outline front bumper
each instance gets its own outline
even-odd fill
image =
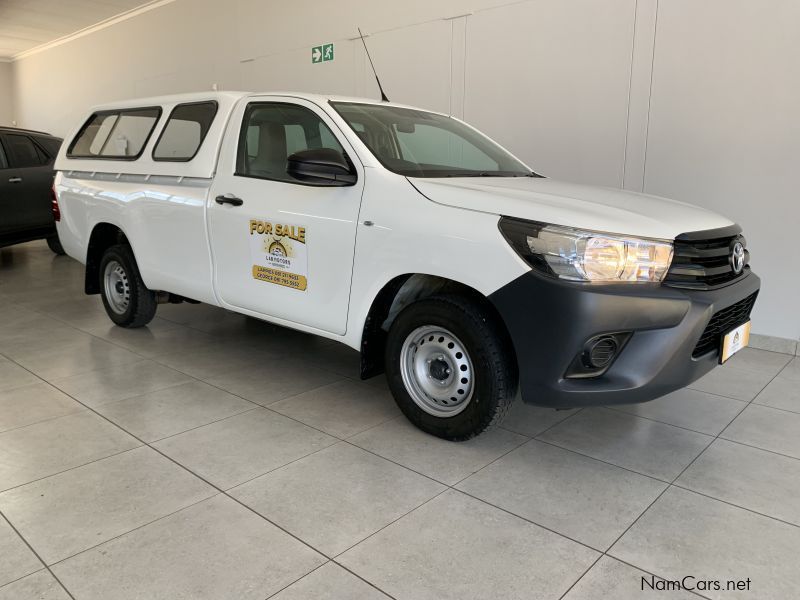
[[[759,291],[760,279],[749,272],[730,285],[712,290],[689,290],[653,284],[586,285],[559,281],[531,271],[499,289],[489,297],[503,319],[512,339],[518,362],[522,400],[526,403],[557,408],[636,403],[654,399],[687,385],[710,371],[719,362],[716,351],[693,359],[693,350],[713,315]],[[588,339],[600,333],[630,331],[633,335],[604,374],[586,379],[565,378],[565,374]]]

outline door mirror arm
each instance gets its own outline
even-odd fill
[[[297,152],[289,156],[287,160],[287,173],[295,179],[307,185],[320,186],[353,186],[357,181],[357,173],[347,157],[337,150],[326,148],[317,148]]]

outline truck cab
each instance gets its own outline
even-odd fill
[[[56,162],[57,228],[66,252],[86,265],[86,292],[100,294],[111,320],[123,327],[143,327],[153,318],[159,302],[198,301],[342,342],[360,351],[362,378],[385,372],[396,402],[410,420],[425,431],[450,440],[469,439],[500,421],[517,396],[527,403],[558,408],[648,401],[689,384],[745,345],[760,281],[749,267],[749,253],[740,226],[722,216],[687,204],[633,192],[558,182],[538,174],[491,139],[452,116],[387,102],[296,93],[215,92],[138,100],[95,107],[63,144]]]

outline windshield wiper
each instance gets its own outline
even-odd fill
[[[514,177],[521,176],[522,174],[499,171],[475,171],[477,172],[455,173],[446,175],[446,177]]]

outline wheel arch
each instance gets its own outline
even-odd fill
[[[131,246],[123,230],[117,225],[106,222],[96,223],[90,235],[87,249],[85,271],[85,294],[100,294],[99,270],[102,256],[109,247],[119,244],[125,244]]]
[[[508,341],[512,350],[511,338],[504,321],[498,311],[486,296],[471,286],[445,277],[421,273],[406,273],[392,278],[382,287],[373,300],[364,322],[361,338],[360,350],[361,354],[361,368],[360,375],[362,379],[370,378],[383,372],[383,359],[387,332],[396,317],[405,307],[418,300],[439,294],[451,294],[465,297],[485,308],[501,329],[501,333]]]

